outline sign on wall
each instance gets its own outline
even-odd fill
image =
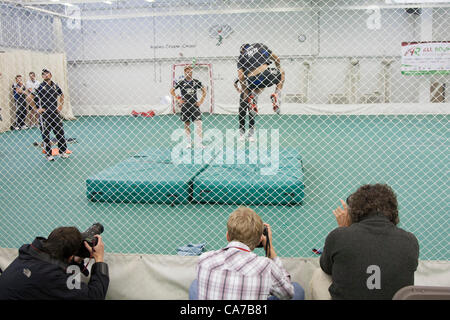
[[[432,42],[402,42],[402,49],[401,73],[405,75],[443,74],[450,74],[450,41],[438,42],[437,40]]]

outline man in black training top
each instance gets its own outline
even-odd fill
[[[173,88],[171,88],[170,93],[177,101],[177,103],[181,104],[181,119],[185,124],[185,131],[187,142],[187,148],[192,148],[191,139],[190,122],[193,121],[197,129],[196,132],[198,140],[196,140],[196,147],[203,148],[202,139],[202,126],[200,106],[204,102],[206,95],[206,89],[199,80],[192,78],[193,70],[192,66],[186,66],[184,69],[184,79],[177,82]],[[202,97],[197,102],[197,90],[202,89]],[[180,88],[181,96],[176,96],[175,90]]]
[[[258,113],[257,106],[257,99],[259,94],[267,87],[274,85],[276,85],[275,91],[271,96],[274,111],[278,114],[280,113],[281,98],[281,91],[283,87],[285,78],[285,74],[281,67],[280,61],[279,57],[272,52],[266,45],[259,43],[253,44],[243,44],[240,49],[240,54],[237,65],[238,71],[238,77],[242,88],[245,88],[244,91],[253,111]],[[269,66],[274,61],[276,68],[270,67]]]
[[[64,95],[60,87],[56,83],[52,81],[52,75],[50,71],[46,69],[42,69],[42,75],[43,81],[35,91],[30,94],[39,99],[39,106],[37,106],[34,98],[30,100],[31,105],[36,109],[40,116],[40,128],[47,159],[49,161],[53,161],[54,159],[52,155],[50,134],[52,130],[56,137],[61,158],[68,158],[69,154],[66,153],[67,149],[67,145],[63,126],[63,122],[60,113],[64,103]]]

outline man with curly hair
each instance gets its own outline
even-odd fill
[[[328,290],[332,299],[392,299],[395,293],[405,286],[414,285],[414,273],[418,267],[419,245],[417,238],[411,233],[397,227],[399,222],[397,198],[392,188],[385,184],[368,184],[360,187],[344,201],[340,199],[342,206],[332,210],[339,227],[334,230],[327,236],[320,260],[321,271],[313,276],[311,283],[312,295],[316,292],[316,298],[326,298],[317,293],[317,284],[330,279]]]

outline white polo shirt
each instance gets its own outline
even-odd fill
[[[26,88],[27,90],[31,88],[32,89],[31,92],[35,92],[35,90],[39,87],[40,83],[39,81],[35,80],[34,82],[30,80],[29,79],[26,83]]]

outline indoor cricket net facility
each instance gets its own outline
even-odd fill
[[[290,0],[0,0],[0,267],[3,271],[17,255],[17,248],[39,236],[45,237],[58,226],[75,226],[82,232],[98,221],[105,227],[102,234],[111,278],[108,299],[187,299],[189,285],[196,276],[196,262],[201,253],[226,247],[227,218],[239,206],[251,207],[273,230],[273,245],[293,279],[302,285],[310,299],[309,285],[328,234],[338,226],[333,211],[363,184],[387,184],[397,193],[400,227],[416,236],[421,248],[415,282],[419,285],[450,286],[449,148],[450,144],[450,2],[444,1],[377,0],[294,1]],[[47,101],[43,89],[64,100]],[[44,116],[51,106],[58,110],[55,118]],[[264,255],[264,249],[254,249],[258,255]]]

